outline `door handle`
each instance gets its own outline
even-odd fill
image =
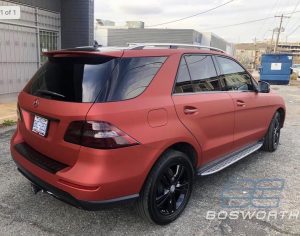
[[[195,107],[189,106],[185,106],[184,109],[184,114],[189,115],[190,115],[194,114],[198,112],[198,109]]]
[[[244,107],[246,106],[246,103],[245,102],[241,100],[237,100],[236,104],[237,102],[237,106]]]

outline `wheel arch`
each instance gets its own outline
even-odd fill
[[[285,118],[286,113],[284,108],[281,107],[277,109],[276,112],[279,112],[281,120],[280,118],[280,124],[281,128],[282,128],[284,124]]]
[[[168,147],[161,155],[162,155],[169,150],[174,150],[179,151],[186,154],[191,161],[194,168],[196,168],[198,163],[198,155],[196,149],[190,143],[184,142],[178,142]]]

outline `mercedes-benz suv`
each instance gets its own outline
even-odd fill
[[[103,205],[129,200],[136,200],[138,210],[143,217],[158,224],[166,224],[172,222],[182,213],[188,202],[191,194],[195,175],[203,176],[215,173],[234,163],[261,148],[267,151],[275,151],[279,145],[280,130],[283,126],[285,117],[285,105],[283,99],[271,90],[268,83],[256,81],[239,62],[219,49],[193,45],[169,44],[136,44],[126,48],[87,47],[45,53],[49,59],[35,74],[18,97],[18,122],[17,129],[11,141],[11,153],[20,172],[31,181],[35,193],[41,189],[62,200],[80,208],[91,210],[101,209]]]

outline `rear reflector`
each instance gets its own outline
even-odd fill
[[[58,183],[59,181],[60,183],[70,187],[79,189],[84,190],[95,191],[99,189],[99,186],[84,186],[73,183],[60,179],[59,179]]]
[[[113,149],[131,146],[139,143],[134,139],[108,122],[98,121],[73,121],[69,126],[64,138],[65,141],[76,144],[97,149]]]

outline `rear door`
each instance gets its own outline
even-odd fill
[[[232,99],[234,104],[235,114],[234,145],[234,149],[239,149],[249,144],[251,144],[263,138],[265,134],[266,130],[269,125],[270,118],[274,108],[269,103],[268,94],[258,93],[255,90],[255,82],[247,71],[235,61],[230,58],[220,56],[216,56],[216,60],[221,72],[220,80],[221,79],[223,90],[228,92]]]
[[[84,56],[80,55],[67,55],[51,56],[48,61],[40,68],[19,96],[19,106],[23,117],[23,121],[19,123],[19,129],[25,142],[35,150],[47,156],[70,166],[76,162],[78,153],[80,146],[65,142],[64,136],[71,121],[84,120],[95,99],[105,95],[108,80],[115,65],[119,58],[106,56]]]
[[[202,160],[202,164],[212,161],[219,158],[232,151],[233,141],[234,119],[234,108],[232,100],[229,94],[221,91],[221,87],[214,64],[212,57],[210,55],[196,54],[186,55],[182,57],[178,71],[173,95],[173,99],[176,109],[179,118],[183,124],[193,135],[197,140],[201,147],[203,156]]]

